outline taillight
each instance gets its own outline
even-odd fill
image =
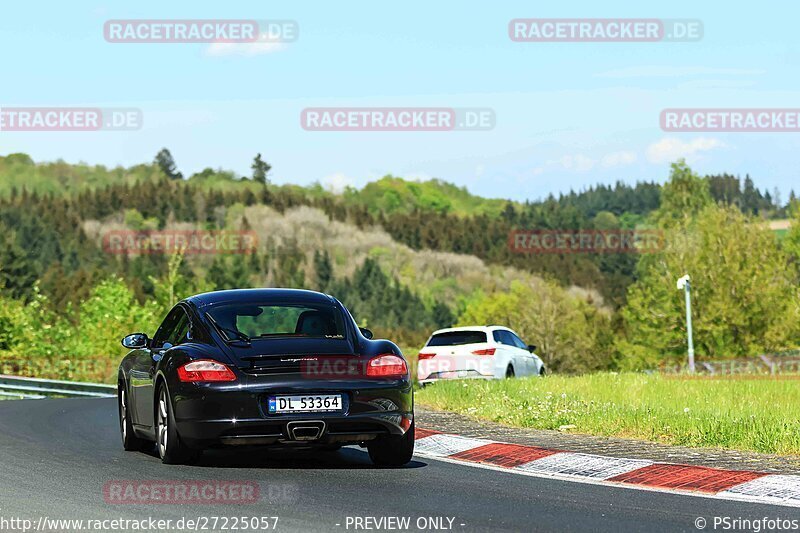
[[[230,368],[223,364],[213,360],[195,360],[182,366],[177,369],[177,373],[180,381],[185,382],[228,382],[237,380],[236,376]]]
[[[473,351],[472,350],[472,354],[480,356],[491,356],[495,354],[496,348],[487,348],[485,349],[481,349]]]
[[[437,355],[434,353],[419,353],[418,355],[418,359],[421,360],[429,359],[434,357]]]
[[[366,372],[367,377],[403,378],[408,376],[408,366],[403,358],[393,354],[386,354],[375,357],[368,362]]]

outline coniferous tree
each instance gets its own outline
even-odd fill
[[[170,152],[167,148],[164,148],[159,151],[155,158],[154,163],[158,166],[165,176],[172,180],[178,180],[183,179],[182,173],[178,172],[174,159]]]
[[[27,298],[30,294],[37,277],[36,272],[25,251],[17,242],[16,233],[0,224],[0,289],[14,298]]]
[[[264,162],[260,153],[258,153],[254,159],[253,163],[251,167],[253,171],[252,178],[255,182],[264,184],[268,184],[267,176],[272,167],[265,160]]]
[[[318,289],[323,292],[327,291],[332,281],[332,267],[329,255],[327,251],[321,252],[317,249],[314,254],[314,268]]]

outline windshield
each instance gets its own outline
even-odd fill
[[[432,336],[427,345],[428,346],[448,346],[468,344],[483,343],[487,342],[486,332],[478,331],[454,331],[436,334]]]
[[[344,323],[341,313],[332,305],[309,305],[275,304],[265,305],[245,303],[215,306],[207,312],[215,326],[229,339],[254,339],[276,337],[307,337],[344,338]]]

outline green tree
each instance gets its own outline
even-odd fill
[[[18,365],[21,358],[28,359],[53,355],[61,349],[63,339],[60,334],[56,333],[57,328],[52,327],[58,320],[57,315],[51,310],[46,297],[39,292],[38,286],[34,285],[32,292],[32,298],[27,302],[11,298],[5,295],[0,295],[0,352],[6,352],[6,360],[13,359]]]
[[[685,223],[708,206],[713,204],[708,182],[701,178],[690,169],[683,159],[671,165],[671,172],[669,181],[663,187],[661,195],[661,204],[655,215],[656,220],[664,227]]]
[[[155,158],[155,163],[168,178],[174,180],[179,180],[183,179],[182,173],[178,172],[177,169],[176,164],[170,152],[167,148],[164,148],[159,151]]]
[[[318,290],[325,292],[329,288],[333,278],[332,266],[328,252],[316,250],[314,254],[314,269],[316,276]]]
[[[216,290],[247,288],[251,286],[248,266],[247,261],[242,254],[238,254],[231,256],[226,256],[221,254],[216,256],[212,264],[208,270],[207,280],[208,284]]]
[[[455,317],[451,309],[447,305],[440,301],[436,301],[432,308],[432,317],[434,322],[434,326],[438,328],[444,328],[451,327],[455,321]]]
[[[143,305],[138,304],[133,294],[122,278],[112,277],[101,282],[95,287],[88,299],[81,303],[78,310],[80,325],[70,343],[70,353],[86,357],[116,357],[125,353],[119,341],[124,335],[136,331],[144,331],[153,335],[163,312],[155,302],[149,301]]]
[[[261,153],[258,153],[254,159],[253,163],[251,167],[253,171],[252,178],[255,182],[264,184],[268,184],[267,176],[272,167],[267,162],[262,160]]]
[[[665,229],[665,247],[657,253],[642,257],[638,266],[639,279],[629,288],[627,305],[621,313],[628,339],[620,342],[620,366],[633,368],[652,367],[662,363],[683,362],[686,351],[684,298],[675,285],[677,279],[685,274],[691,275],[694,340],[697,359],[751,356],[796,346],[800,320],[800,305],[796,268],[790,264],[785,252],[777,246],[775,236],[765,225],[747,217],[733,206],[710,206],[706,207],[683,227]]]
[[[16,232],[10,230],[0,223],[0,290],[14,298],[28,297],[36,279],[35,265],[30,261],[26,252],[17,242]]]
[[[594,218],[594,229],[605,231],[616,229],[620,227],[620,223],[617,217],[612,213],[608,211],[600,211]]]
[[[795,264],[800,267],[800,201],[793,199],[788,207],[789,215],[791,219],[791,224],[788,232],[781,243],[783,248],[793,260]]]
[[[502,324],[513,328],[526,342],[537,345],[537,351],[549,369],[561,372],[575,373],[608,368],[612,355],[604,332],[609,329],[609,313],[597,308],[579,295],[572,294],[552,283],[541,280],[536,280],[530,285],[517,281],[512,282],[510,290],[486,295],[480,294],[471,300],[458,319],[457,325],[462,326],[490,324]]]
[[[153,287],[153,295],[164,315],[180,300],[193,294],[213,290],[213,286],[198,279],[186,265],[184,261],[184,249],[169,256],[166,273],[160,277],[150,276],[150,282]]]

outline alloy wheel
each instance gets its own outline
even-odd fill
[[[124,389],[120,391],[120,415],[122,436],[125,440],[127,437],[127,411],[126,394]]]
[[[159,454],[162,459],[166,456],[166,453],[168,441],[168,401],[165,389],[162,389],[159,396],[158,412],[157,417],[157,439]]]

